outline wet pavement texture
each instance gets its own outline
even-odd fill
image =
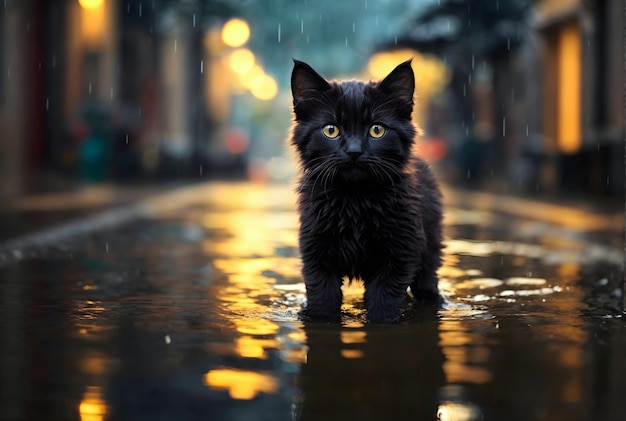
[[[298,220],[291,186],[214,183],[180,190],[118,214],[118,223],[63,236],[0,248],[0,419],[5,420],[324,420],[430,420],[453,421],[488,420],[625,420],[626,404],[626,321],[621,307],[623,274],[623,217],[605,217],[561,207],[523,209],[529,204],[468,193],[446,192],[446,256],[439,283],[447,302],[442,306],[406,303],[406,320],[395,324],[367,324],[360,285],[345,285],[341,323],[302,322],[297,314],[305,299],[297,247]]]

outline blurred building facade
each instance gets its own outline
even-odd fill
[[[541,0],[534,7],[535,16],[533,24],[542,43],[541,67],[543,76],[540,100],[542,132],[544,136],[543,147],[546,162],[539,169],[539,181],[549,187],[556,186],[569,190],[580,190],[590,193],[616,196],[624,194],[624,136],[625,132],[624,85],[624,19],[626,11],[623,2],[607,0]],[[538,105],[530,103],[530,110]]]
[[[184,175],[204,164],[207,173],[210,164],[205,162],[214,127],[206,101],[206,89],[209,65],[203,39],[212,18],[217,26],[232,12],[218,1],[191,2],[199,9],[184,9],[179,3],[166,1],[149,2],[134,0],[7,0],[0,8],[0,134],[0,198],[9,197],[34,188],[44,174],[59,174],[68,179],[95,181],[110,179],[124,180],[163,175]]]
[[[431,104],[431,120],[425,129],[430,136],[445,138],[450,150],[448,168],[456,180],[478,186],[491,186],[498,189],[544,193],[559,192],[600,196],[623,197],[625,187],[624,174],[624,2],[607,0],[502,0],[498,2],[482,2],[478,0],[443,0],[415,17],[412,27],[399,38],[398,45],[439,56],[450,67],[451,77],[446,96]]]

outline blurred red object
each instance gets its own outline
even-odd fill
[[[427,137],[418,142],[417,155],[430,162],[436,162],[441,160],[448,154],[448,149],[446,144],[443,138],[439,137]]]
[[[233,129],[226,134],[225,141],[225,146],[228,151],[232,154],[238,155],[243,153],[247,150],[249,143],[249,137],[246,131],[242,129]]]

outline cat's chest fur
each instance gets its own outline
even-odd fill
[[[358,278],[365,272],[373,270],[380,265],[380,260],[390,253],[394,253],[400,236],[418,241],[419,221],[409,199],[395,191],[381,192],[353,189],[349,190],[336,190],[318,194],[300,203],[302,236],[308,244],[303,244],[305,250],[316,250],[316,255],[324,260],[320,264],[328,265],[335,271],[351,278]],[[398,230],[398,225],[402,226],[402,231]]]

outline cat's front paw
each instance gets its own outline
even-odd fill
[[[322,321],[340,321],[340,311],[333,309],[317,306],[305,305],[299,313],[300,317],[303,321],[311,321],[315,320]]]

